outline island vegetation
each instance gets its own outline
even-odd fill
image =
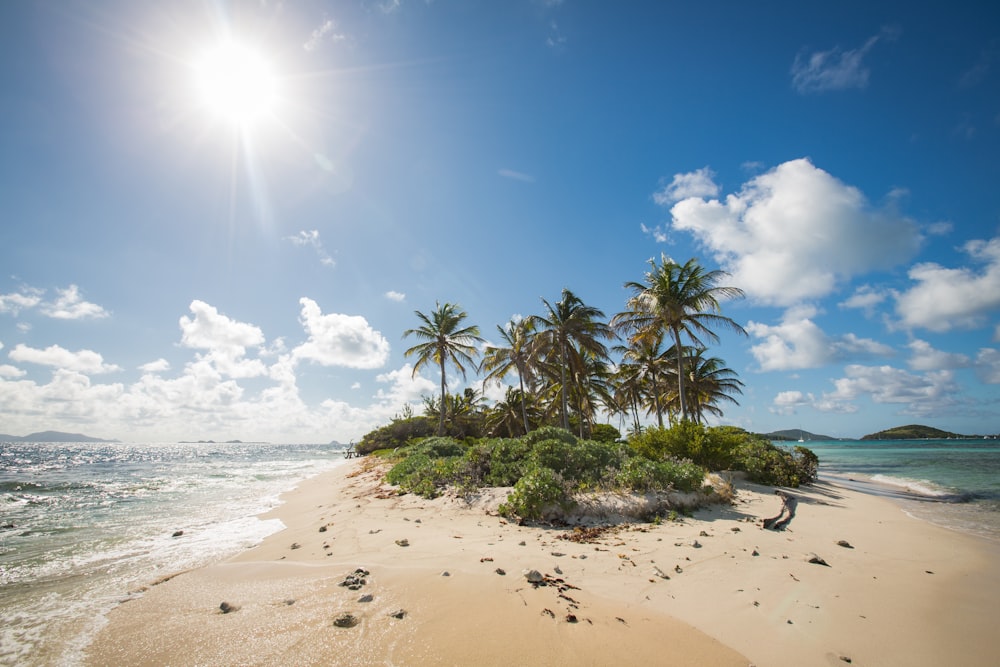
[[[923,425],[906,425],[888,429],[863,436],[860,440],[896,440],[919,439],[958,439],[971,437],[973,436],[962,435]]]
[[[717,342],[719,328],[746,335],[743,327],[721,313],[721,302],[744,295],[740,289],[719,284],[728,275],[721,271],[707,271],[693,259],[681,265],[664,256],[651,261],[643,280],[624,284],[631,293],[622,311],[609,318],[566,288],[554,303],[542,298],[542,312],[496,326],[500,343],[485,343],[478,326],[467,323],[468,314],[457,304],[439,302],[431,313],[415,312],[420,325],[403,333],[417,342],[405,352],[416,359],[412,373],[434,366],[440,373],[439,395],[424,398],[423,414],[417,416],[408,406],[388,424],[365,435],[356,446],[358,454],[376,454],[390,465],[386,478],[402,492],[434,497],[449,489],[468,493],[484,487],[511,487],[500,513],[523,519],[541,519],[553,508],[570,508],[583,493],[684,493],[725,495],[725,489],[705,483],[708,471],[740,470],[757,482],[794,487],[814,480],[818,463],[814,454],[803,446],[785,450],[763,437],[735,427],[708,427],[706,418],[723,416],[723,405],[736,403],[744,385],[725,361],[709,353],[708,344]],[[458,394],[448,393],[447,370],[451,366],[465,378],[470,371],[482,372],[485,382],[501,384],[510,374],[517,377],[517,386],[508,386],[503,400],[488,406],[481,392],[471,387]],[[597,420],[603,414],[629,425],[625,437],[617,427]]]

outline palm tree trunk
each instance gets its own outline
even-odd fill
[[[524,389],[523,374],[519,371],[519,383],[521,395],[520,396],[520,402],[521,414],[525,431],[525,434],[530,433],[529,424],[527,416],[526,407],[525,394]]]
[[[660,400],[660,397],[657,379],[655,371],[652,371],[651,375],[654,404],[659,428],[663,428],[662,408]]]
[[[562,421],[562,425],[564,429],[569,430],[568,413],[568,402],[566,380],[566,368],[568,361],[564,343],[560,346],[561,358],[561,399]]]
[[[438,436],[443,436],[444,434],[445,415],[446,407],[446,376],[444,359],[443,358],[440,365],[441,367],[441,395],[439,417]]]
[[[687,413],[684,384],[683,367],[683,348],[681,344],[680,333],[678,326],[673,326],[672,331],[675,342],[675,347],[677,358],[678,392],[681,417],[681,421],[687,421]]]

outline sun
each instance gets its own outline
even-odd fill
[[[233,41],[228,41],[205,53],[196,64],[197,84],[200,102],[212,113],[224,121],[238,127],[245,127],[274,113],[278,98],[278,82],[272,64],[258,51],[248,45]]]

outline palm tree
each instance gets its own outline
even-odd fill
[[[688,387],[692,414],[697,421],[704,421],[705,412],[718,416],[722,416],[722,411],[718,404],[723,401],[739,405],[733,395],[742,394],[743,383],[737,378],[736,372],[726,366],[724,360],[716,357],[705,357],[705,349],[700,349],[688,357],[686,380]]]
[[[544,299],[542,301],[546,308],[546,314],[542,316],[534,315],[529,318],[537,330],[534,339],[540,348],[540,352],[557,360],[560,376],[559,387],[562,427],[569,430],[568,394],[567,387],[568,378],[572,378],[573,368],[582,368],[580,354],[587,354],[602,360],[608,357],[607,347],[600,341],[613,339],[615,334],[606,323],[599,321],[605,316],[602,311],[586,304],[568,289],[563,289],[560,300],[553,305]]]
[[[650,399],[650,409],[656,414],[658,427],[663,428],[663,413],[664,409],[662,400],[664,380],[668,373],[666,366],[668,362],[667,355],[660,350],[661,340],[653,339],[639,338],[629,346],[619,345],[614,349],[622,354],[623,381],[635,383],[638,397],[645,393]]]
[[[503,327],[496,325],[504,344],[500,346],[486,345],[482,366],[487,373],[483,383],[494,381],[499,385],[503,378],[512,371],[517,372],[519,384],[521,417],[525,433],[530,431],[525,400],[525,380],[531,381],[533,349],[531,338],[534,331],[532,322],[528,319],[512,319]]]
[[[479,335],[479,330],[477,326],[462,327],[462,322],[468,315],[456,304],[438,302],[435,309],[429,316],[419,311],[414,312],[423,325],[417,328],[406,330],[402,337],[413,335],[419,340],[425,341],[406,350],[404,356],[417,355],[417,360],[412,373],[413,377],[427,364],[432,362],[440,366],[440,382],[441,390],[438,435],[443,435],[447,400],[446,367],[449,362],[457,368],[464,379],[466,375],[465,364],[476,366],[474,357],[478,355],[478,350],[474,344],[483,342]]]
[[[747,335],[745,330],[732,319],[721,314],[720,300],[743,297],[743,291],[737,287],[719,286],[718,282],[729,274],[719,270],[707,271],[693,258],[681,265],[661,254],[659,265],[654,258],[649,260],[650,270],[645,274],[644,282],[628,281],[624,286],[634,292],[626,304],[626,311],[616,314],[611,324],[616,330],[630,333],[630,343],[642,340],[655,340],[669,334],[673,341],[676,354],[679,408],[682,421],[688,419],[688,406],[685,398],[682,333],[699,348],[705,347],[702,337],[716,343],[719,338],[709,326],[720,326]]]

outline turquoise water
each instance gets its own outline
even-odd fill
[[[343,451],[322,445],[215,444],[59,443],[0,443],[0,665],[73,665],[81,663],[84,648],[103,624],[106,612],[158,577],[213,562],[252,546],[283,527],[278,520],[260,520],[257,515],[279,504],[279,495],[306,478],[342,462]]]
[[[813,441],[802,443],[816,453],[820,460],[820,475],[860,490],[893,497],[912,515],[949,527],[1000,540],[1000,440],[986,439],[939,440],[845,441]]]

